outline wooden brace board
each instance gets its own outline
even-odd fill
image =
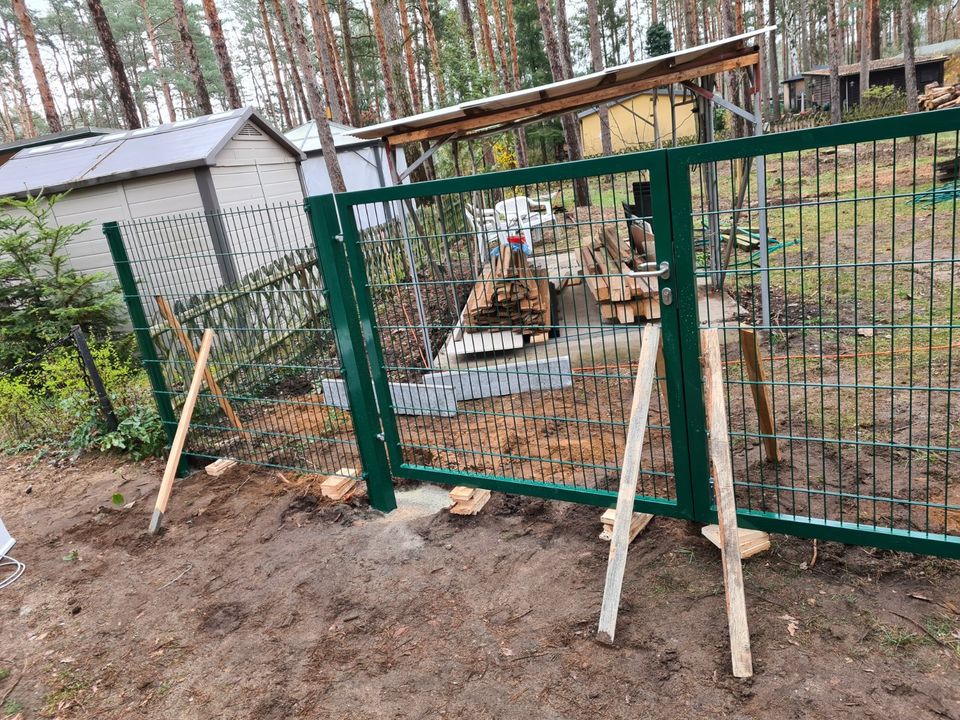
[[[598,640],[612,644],[614,638],[629,544],[629,540],[640,468],[641,454],[655,378],[657,357],[660,345],[660,325],[648,324],[643,331],[637,373],[630,413],[615,516],[598,630]]]

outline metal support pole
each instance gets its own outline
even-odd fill
[[[717,171],[715,162],[707,162],[704,167],[707,196],[708,216],[707,220],[708,228],[709,259],[713,288],[719,290],[722,285],[722,253],[718,213],[719,205],[719,194],[717,182]],[[715,130],[714,105],[712,99],[705,97],[701,97],[704,119],[704,142],[708,144],[715,141]],[[707,81],[712,91],[712,79]]]
[[[356,242],[358,234],[354,222],[346,223],[350,238],[342,237],[333,195],[308,197],[305,205],[325,287],[324,293],[330,310],[333,331],[343,367],[342,372],[349,402],[350,413],[363,466],[363,476],[366,482],[371,507],[389,513],[397,507],[372,381],[350,275],[344,241]]]
[[[767,194],[765,165],[765,156],[756,156],[757,176],[757,190],[759,214],[760,254],[760,271],[762,322],[765,329],[769,329],[771,321],[770,316],[769,250],[768,243]],[[748,68],[747,72],[753,86],[754,102],[754,136],[761,136],[763,132],[762,105],[758,84],[761,80],[758,66],[756,71],[752,68]]]
[[[111,400],[106,390],[96,364],[88,346],[85,334],[79,324],[71,327],[71,335],[97,398],[100,408],[109,431],[113,433],[117,428],[119,423]]]
[[[172,444],[177,424],[171,400],[171,393],[168,388],[150,334],[150,329],[118,225],[116,221],[103,224],[103,231],[108,243],[140,352],[144,368],[151,386],[158,412],[168,439],[168,443]],[[179,458],[178,475],[183,476],[189,473],[186,453]]]
[[[427,361],[427,369],[432,369],[434,356],[428,330],[426,313],[416,264],[416,260],[410,239],[407,218],[408,211],[412,212],[412,205],[408,205],[400,216],[405,251],[412,281],[425,354]],[[395,155],[395,147],[389,145],[387,155],[389,168],[393,181],[399,185],[401,181],[397,171]]]

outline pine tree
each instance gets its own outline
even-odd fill
[[[190,30],[186,7],[183,0],[172,0],[177,27],[180,35],[180,40],[188,62],[191,80],[194,88],[196,102],[202,114],[212,115],[213,111],[207,86],[194,42]]]
[[[108,20],[100,0],[87,0],[88,7],[100,40],[101,46],[110,70],[124,116],[127,128],[132,129],[137,129],[141,127],[141,122],[131,89],[127,77],[125,67],[116,43]]]
[[[229,108],[237,109],[243,106],[242,99],[235,78],[232,64],[215,0],[203,0],[203,6],[211,36],[218,64],[225,88]]]
[[[24,0],[12,0],[12,6],[18,20],[33,70],[48,126],[48,130],[53,133],[61,132],[62,128],[61,120],[52,95],[44,66],[41,59],[37,43],[33,22],[27,9]]]

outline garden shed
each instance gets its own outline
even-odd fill
[[[352,191],[386,187],[393,185],[388,166],[386,145],[380,139],[361,139],[354,134],[357,128],[330,121],[330,127],[347,190]],[[315,121],[312,120],[287,132],[285,137],[304,153],[305,158],[301,165],[306,194],[315,195],[331,193],[332,189]],[[387,211],[395,217],[400,213],[399,203],[390,208],[379,206],[375,216],[357,218],[361,229],[380,224],[389,219]],[[407,167],[402,150],[398,150],[398,171],[402,174]]]
[[[168,254],[173,247],[182,254],[203,254],[210,268],[205,274],[211,288],[232,283],[261,264],[255,254],[262,233],[258,227],[245,227],[239,232],[228,232],[221,217],[212,214],[238,206],[283,202],[300,202],[304,196],[299,164],[304,155],[251,107],[150,127],[23,149],[0,168],[0,197],[24,197],[69,192],[53,206],[52,219],[59,225],[85,223],[90,225],[67,246],[71,263],[80,271],[114,273],[114,265],[100,225],[109,221],[135,221],[161,215],[182,214],[179,223],[149,245]],[[178,279],[160,263],[156,263],[145,290],[159,290],[176,285]],[[304,239],[289,236],[290,248],[301,247]]]

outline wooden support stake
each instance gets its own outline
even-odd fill
[[[753,675],[749,632],[746,611],[739,536],[738,532],[730,446],[724,397],[721,356],[718,329],[704,330],[704,372],[709,434],[709,449],[714,471],[714,486],[719,528],[721,557],[725,590],[733,675],[737,677],[749,677]]]
[[[761,440],[767,459],[773,462],[780,462],[780,455],[778,441],[776,437],[776,429],[770,387],[766,384],[760,348],[755,329],[749,326],[740,326],[740,332],[741,352],[751,386],[752,397],[758,414],[760,431],[763,436]]]
[[[198,355],[191,341],[166,300],[162,295],[155,296],[159,310],[175,335],[184,348],[191,361],[197,363]],[[247,433],[244,429],[232,406],[220,387],[208,367],[204,371],[204,377],[208,387],[231,424],[247,437]]]
[[[191,419],[204,379],[204,374],[213,340],[213,330],[207,329],[203,334],[192,380],[182,410],[175,436],[172,443],[153,514],[149,527],[149,534],[156,534],[161,524],[172,489],[176,472],[186,439]]]
[[[627,557],[643,442],[655,377],[656,359],[660,343],[660,325],[648,324],[643,331],[641,348],[628,428],[611,543],[597,638],[602,642],[613,643]]]

